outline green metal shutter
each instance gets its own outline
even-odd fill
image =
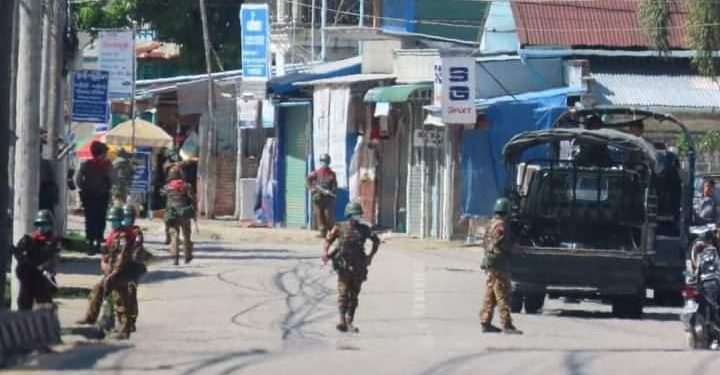
[[[306,179],[306,166],[307,144],[306,127],[309,116],[309,106],[299,106],[285,109],[287,112],[286,131],[287,137],[285,161],[286,169],[285,180],[286,223],[287,227],[305,227],[306,193],[305,181]]]

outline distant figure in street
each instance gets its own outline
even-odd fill
[[[360,332],[353,324],[357,308],[359,303],[358,299],[362,284],[367,278],[368,268],[379,248],[380,242],[379,238],[374,234],[369,226],[361,221],[363,213],[361,205],[356,202],[351,202],[346,207],[345,211],[346,221],[334,226],[328,234],[324,243],[322,255],[322,262],[327,263],[331,258],[334,269],[338,276],[338,294],[339,322],[336,327],[340,332]],[[372,250],[368,256],[365,251],[365,244],[368,239],[372,242]],[[339,242],[336,248],[330,253],[330,248],[337,239]]]
[[[112,162],[114,172],[112,186],[112,194],[114,205],[121,206],[126,203],[132,182],[134,170],[132,155],[122,148],[118,152],[118,157]]]
[[[335,199],[337,190],[337,177],[330,167],[331,159],[328,154],[322,154],[319,159],[321,168],[316,170],[307,177],[306,185],[312,195],[317,224],[319,228],[321,237],[326,237],[328,230],[333,226],[334,222]]]
[[[510,202],[505,198],[499,198],[496,202],[494,208],[494,218],[488,223],[485,233],[485,252],[481,267],[486,273],[486,283],[484,299],[480,313],[480,318],[483,332],[488,333],[504,332],[508,334],[521,334],[522,332],[515,328],[512,322],[510,310],[511,281],[509,267],[509,258],[515,246],[514,238],[505,220],[510,210]],[[497,328],[491,324],[495,307],[498,307],[503,329]]]
[[[702,193],[703,196],[699,204],[696,208],[696,218],[699,224],[705,224],[714,223],[718,220],[717,203],[714,197],[716,185],[715,181],[712,179],[704,181]]]
[[[89,244],[89,254],[93,254],[98,252],[101,245],[104,241],[105,221],[110,200],[110,196],[112,185],[112,165],[107,158],[108,147],[103,143],[95,140],[91,145],[92,159],[85,161],[79,169],[76,182],[80,190],[80,196],[84,210],[85,218],[85,226],[86,238]]]
[[[196,204],[192,190],[192,186],[184,181],[183,175],[181,171],[178,167],[173,167],[168,174],[168,182],[164,188],[164,192],[167,201],[164,220],[166,225],[169,230],[171,251],[175,265],[179,265],[179,242],[180,232],[182,232],[184,252],[184,261],[186,264],[192,261],[193,257],[192,228],[191,221],[195,218],[196,208]]]
[[[18,262],[15,272],[20,283],[20,287],[17,299],[19,309],[25,311],[32,310],[35,304],[40,304],[52,307],[52,298],[58,289],[54,278],[55,274],[55,268],[60,250],[59,240],[54,231],[54,219],[52,213],[47,210],[39,210],[33,223],[35,228],[33,232],[22,237],[14,249],[13,253]]]

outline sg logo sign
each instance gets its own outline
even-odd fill
[[[450,83],[449,92],[449,99],[452,101],[466,101],[470,99],[470,88],[468,84],[470,77],[469,69],[464,66],[460,67],[450,67],[449,72],[449,79]]]

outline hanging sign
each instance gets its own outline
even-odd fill
[[[109,89],[109,95],[111,99],[127,98],[131,96],[132,90],[132,84],[134,77],[133,69],[135,56],[133,34],[131,31],[104,31],[99,33],[98,64],[99,69],[110,73]]]
[[[134,193],[146,193],[150,191],[151,183],[151,152],[135,152],[133,155],[133,163],[134,173],[130,189]]]
[[[242,75],[244,81],[267,81],[270,77],[270,53],[269,14],[269,9],[267,4],[242,4],[240,12],[241,34],[241,42],[242,48],[241,53]]]
[[[108,83],[109,75],[107,71],[87,70],[75,71],[72,75],[72,102],[71,121],[104,124],[106,126],[108,118]]]
[[[440,96],[435,98],[435,102],[442,108],[442,119],[445,124],[474,124],[476,121],[475,94],[475,59],[471,57],[443,57],[439,67],[436,66],[435,83],[436,91],[440,85]]]

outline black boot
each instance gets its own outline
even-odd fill
[[[346,310],[344,307],[340,307],[339,310],[339,322],[336,326],[336,329],[341,332],[347,332],[348,330],[348,326],[346,318]]]
[[[346,320],[349,333],[350,332],[355,333],[359,333],[359,329],[353,325],[356,307],[352,307],[348,309],[348,312],[346,316]]]
[[[523,332],[517,329],[514,325],[510,324],[508,324],[502,329],[503,333],[511,335],[519,335],[523,334]]]
[[[503,331],[499,328],[495,326],[490,323],[481,323],[483,333],[499,333]]]

